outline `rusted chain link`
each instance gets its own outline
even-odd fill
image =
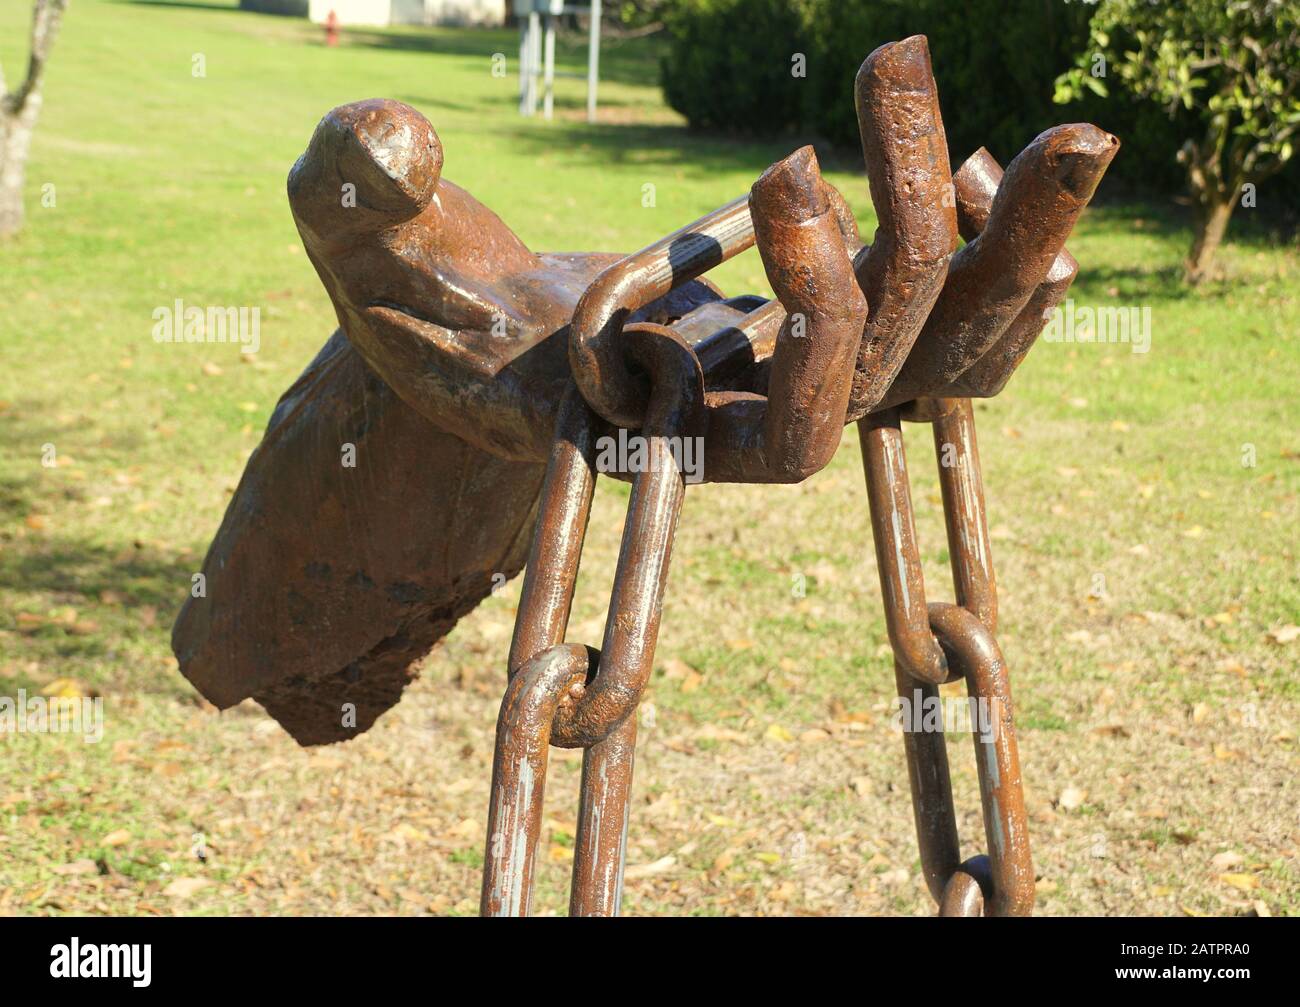
[[[908,704],[937,702],[939,684],[965,677],[969,695],[990,718],[986,733],[974,732],[988,855],[961,862],[944,733],[904,728],[904,740],[923,875],[943,915],[1026,915],[1033,909],[1034,885],[1007,670],[995,637],[997,604],[972,409],[969,399],[920,400],[906,407],[907,418],[933,423],[954,586],[958,604],[927,604],[911,504],[901,430],[902,410],[892,409],[862,419],[859,428],[875,544],[899,696]]]
[[[651,393],[641,434],[646,440],[647,464],[634,478],[601,650],[597,652],[564,641],[596,478],[594,436],[601,423],[572,386],[562,407],[520,603],[509,663],[511,678],[498,722],[481,908],[484,915],[525,915],[529,909],[547,763],[546,746],[585,748],[570,905],[570,915],[616,915],[619,907],[636,731],[635,710],[651,671],[671,550],[686,485],[670,443],[696,427],[703,404],[703,375],[697,358],[675,332],[659,325],[630,326],[624,333],[628,354],[650,374]]]
[[[764,482],[793,482],[824,466],[839,443],[866,306],[846,251],[847,206],[821,177],[813,149],[805,146],[766,170],[748,195],[603,271],[580,300],[572,324],[573,381],[560,408],[508,666],[529,678],[508,692],[499,722],[482,907],[485,914],[526,912],[538,818],[530,811],[541,798],[545,760],[534,752],[539,742],[585,749],[580,815],[570,909],[572,914],[611,915],[618,909],[635,738],[634,712],[651,673],[672,544],[685,489],[682,465],[693,455],[717,478]],[[576,652],[562,650],[595,482],[595,430],[606,421],[638,433],[637,464],[601,648],[580,684],[561,675]],[[725,305],[713,320],[734,319],[740,346],[702,316],[680,318],[680,329],[645,321],[627,324],[629,313],[756,242],[783,311],[751,305],[745,313]],[[778,326],[768,381],[773,396],[714,387],[706,398],[704,366],[695,349],[756,360],[754,342]],[[544,728],[536,723],[544,711],[551,716]]]
[[[578,302],[572,321],[569,349],[572,371],[584,397],[600,416],[620,427],[638,428],[646,410],[644,391],[629,369],[622,352],[622,332],[629,313],[752,246],[755,238],[748,196],[742,196],[606,269]]]
[[[480,908],[484,916],[520,916],[529,914],[537,843],[541,822],[553,715],[562,697],[586,679],[589,659],[584,647],[560,644],[525,662],[510,682],[499,714],[488,820],[488,840]]]

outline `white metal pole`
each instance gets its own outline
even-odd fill
[[[546,120],[551,120],[553,113],[553,93],[555,46],[555,16],[548,12],[545,16],[545,46],[543,115]]]
[[[538,77],[541,60],[541,40],[540,17],[535,7],[529,14],[530,60],[528,83],[528,108],[527,115],[532,116],[536,114],[538,101]]]
[[[587,121],[593,124],[596,120],[597,94],[601,13],[601,0],[590,0],[589,48],[587,94]]]
[[[520,16],[519,71],[519,110],[522,115],[527,115],[527,92],[530,68],[529,63],[529,46],[528,21]]]

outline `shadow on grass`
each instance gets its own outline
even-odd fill
[[[175,8],[198,10],[206,10],[220,12],[232,12],[240,10],[237,0],[212,0],[208,3],[201,0],[111,0],[115,3],[124,4],[135,6]],[[262,13],[249,11],[248,13]]]
[[[662,169],[696,178],[735,171],[753,180],[772,164],[810,141],[806,138],[790,137],[756,140],[694,131],[683,125],[612,124],[554,121],[540,129],[523,119],[519,124],[497,127],[513,148],[530,157],[561,154],[581,154],[594,163],[604,165],[635,165],[649,173]],[[840,171],[863,174],[860,158],[814,142],[823,172]],[[862,177],[862,192],[852,196],[865,195],[867,181]]]
[[[196,561],[136,541],[119,548],[73,536],[51,535],[8,543],[0,563],[0,596],[10,599],[0,618],[4,656],[16,659],[2,683],[7,694],[20,687],[33,693],[54,678],[75,677],[108,694],[161,694],[192,702],[194,691],[176,671],[167,643],[173,621],[183,602]],[[14,603],[19,594],[28,597],[23,604]]]
[[[0,614],[0,629],[22,636],[28,643],[14,651],[58,668],[59,662],[74,659],[112,658],[123,647],[134,651],[140,642],[166,632],[184,600],[200,559],[190,551],[120,533],[117,541],[91,538],[61,523],[43,520],[57,502],[61,513],[68,513],[67,502],[86,508],[79,483],[57,478],[39,464],[42,445],[62,443],[58,428],[20,420],[19,416],[38,412],[27,405],[18,414],[0,414],[0,434],[8,444],[33,445],[30,464],[7,464],[0,474],[0,597],[7,600]],[[67,609],[75,610],[75,615],[59,613]],[[8,649],[0,644],[0,657]]]
[[[1180,300],[1191,292],[1183,280],[1183,270],[1181,266],[1166,266],[1158,268],[1146,268],[1136,267],[1120,268],[1104,265],[1091,265],[1083,264],[1080,269],[1076,291],[1097,286],[1103,287],[1111,299],[1131,298],[1135,296],[1146,299]],[[1222,297],[1227,290],[1216,289],[1218,284],[1205,284],[1197,294],[1203,297]]]
[[[1172,196],[1165,199],[1141,197],[1106,198],[1090,206],[1082,226],[1086,229],[1131,231],[1136,234],[1152,235],[1190,245],[1193,225],[1191,208]],[[1286,220],[1274,219],[1251,208],[1238,208],[1232,217],[1225,243],[1272,249],[1293,244],[1294,236],[1290,234]]]
[[[1070,296],[1079,301],[1080,292],[1095,292],[1099,287],[1111,301],[1146,303],[1156,301],[1201,303],[1218,302],[1242,293],[1244,284],[1251,284],[1264,277],[1253,278],[1235,270],[1204,281],[1195,288],[1187,284],[1183,265],[1113,267],[1108,265],[1083,263]]]
[[[58,537],[29,544],[28,551],[9,557],[0,567],[0,590],[44,593],[57,605],[76,605],[78,599],[99,604],[111,596],[127,611],[152,609],[158,626],[168,627],[183,602],[195,562],[137,543],[117,549],[73,537]]]

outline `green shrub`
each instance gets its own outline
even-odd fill
[[[665,21],[674,41],[661,63],[662,81],[666,100],[696,127],[745,132],[777,132],[803,125],[802,91],[791,83],[791,41],[803,28],[798,6],[790,0],[684,0],[666,11]]]
[[[1111,174],[1139,176],[1145,181],[1177,188],[1181,174],[1176,161],[1176,131],[1163,119],[1127,100],[1092,96],[1072,106],[1053,105],[1055,77],[1069,67],[1087,44],[1092,5],[1051,0],[767,0],[675,0],[664,17],[671,44],[662,65],[665,99],[695,127],[759,134],[793,130],[813,134],[846,148],[859,142],[851,86],[862,60],[880,44],[923,33],[929,41],[953,166],[984,145],[1004,164],[1042,130],[1065,120],[1090,120],[1124,138],[1125,151]],[[799,52],[806,58],[806,77],[792,75],[792,56]]]

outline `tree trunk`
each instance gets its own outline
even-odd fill
[[[39,92],[28,97],[21,112],[16,115],[9,114],[7,110],[0,109],[0,238],[6,238],[17,232],[23,223],[24,215],[23,193],[26,162],[41,101]]]
[[[24,217],[23,194],[26,161],[30,150],[32,136],[41,104],[41,87],[44,68],[69,0],[34,0],[30,55],[26,75],[13,92],[5,93],[3,74],[0,74],[0,239],[10,236],[20,228]]]
[[[1218,199],[1207,196],[1196,204],[1194,237],[1190,253],[1186,263],[1186,281],[1195,286],[1210,276],[1215,255],[1221,243],[1236,204],[1236,193],[1228,193]]]

